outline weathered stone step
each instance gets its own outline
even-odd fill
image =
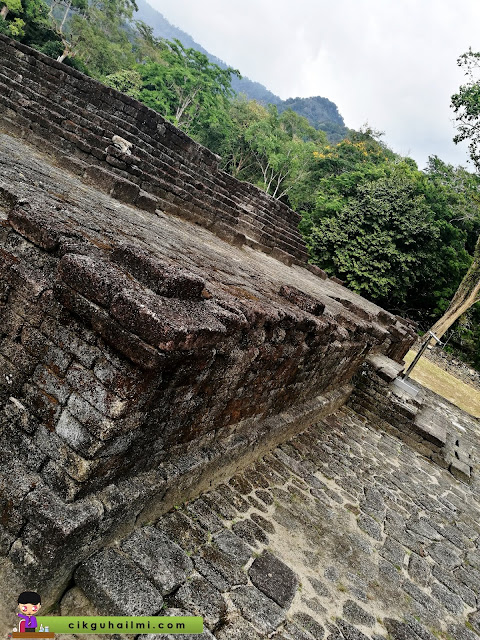
[[[422,436],[426,440],[431,443],[440,448],[445,446],[447,438],[447,425],[446,421],[439,412],[429,408],[425,408],[420,411],[416,417],[413,425],[415,432]]]

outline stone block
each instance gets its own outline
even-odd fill
[[[61,280],[90,300],[104,307],[108,308],[114,296],[124,287],[130,288],[131,284],[123,273],[114,265],[104,260],[86,255],[65,254],[61,259],[58,266],[58,274]]]
[[[78,364],[72,364],[69,369],[66,376],[66,380],[75,391],[102,414],[110,418],[115,419],[124,417],[129,407],[128,401],[121,398],[114,393],[103,386],[94,375],[94,374]]]
[[[143,369],[147,370],[160,368],[164,360],[163,356],[133,333],[128,332],[117,322],[113,320],[105,310],[94,304],[70,287],[63,285],[54,288],[56,296],[64,305],[68,309],[85,321],[110,345]],[[135,325],[132,330],[135,331]]]
[[[151,295],[145,292],[135,294],[124,289],[113,299],[111,309],[112,316],[126,329],[137,335],[151,345],[165,351],[171,351],[175,349],[189,349],[203,347],[215,343],[226,334],[226,328],[215,316],[206,302],[170,300],[159,296]]]
[[[471,480],[471,468],[469,464],[458,459],[453,458],[449,468],[450,472],[459,480],[465,483],[469,483]]]
[[[455,615],[462,615],[464,610],[464,604],[461,598],[457,595],[453,593],[443,585],[435,582],[432,586],[432,596],[446,608],[451,613]]]
[[[325,304],[309,295],[308,295],[294,287],[283,285],[279,290],[280,295],[294,304],[304,311],[313,315],[318,316],[322,315],[325,309]]]
[[[86,182],[97,186],[104,191],[109,192],[112,190],[117,179],[115,175],[110,171],[106,170],[105,168],[94,166],[86,166],[83,176]]]
[[[328,276],[326,272],[317,266],[312,264],[307,264],[305,267],[307,270],[321,278],[322,280],[326,280]]]
[[[242,586],[231,592],[230,596],[233,603],[241,613],[254,627],[257,631],[266,636],[275,632],[284,620],[285,616],[285,610],[280,607],[256,588],[252,586]]]
[[[137,246],[124,244],[117,246],[112,255],[112,260],[123,267],[143,284],[161,296],[185,299],[195,299],[200,300],[206,283],[203,278],[176,265],[168,263],[157,258],[152,254]]]
[[[62,407],[57,399],[35,385],[29,384],[25,384],[22,389],[22,400],[26,407],[46,425],[48,429],[53,430],[56,423],[61,412]],[[9,394],[13,392],[9,389]],[[0,394],[1,392],[1,384],[0,386]]]
[[[260,556],[255,559],[248,572],[250,578],[253,584],[263,593],[283,608],[289,607],[295,595],[298,585],[298,579],[295,573],[285,564],[268,551],[264,551]]]
[[[95,462],[87,460],[82,456],[78,454],[61,438],[56,433],[40,424],[34,435],[33,443],[40,451],[44,453],[56,463],[58,470],[68,474],[74,479],[79,482],[83,482],[88,479],[97,466]]]
[[[212,627],[216,626],[226,618],[227,608],[226,603],[219,591],[215,589],[205,580],[202,577],[194,575],[190,580],[182,585],[176,592],[173,598],[174,605],[191,611],[193,615],[201,615],[204,619],[204,623],[208,627]]]
[[[128,180],[116,177],[113,186],[110,191],[110,195],[114,198],[126,203],[133,204],[135,203],[140,193],[140,189],[137,185],[132,182]]]
[[[215,632],[215,636],[216,640],[262,640],[262,637],[255,631],[254,627],[240,616],[232,616],[221,629]]]
[[[101,442],[95,439],[87,429],[73,417],[71,413],[65,409],[61,414],[55,429],[56,433],[70,446],[81,455],[88,458],[92,457],[101,446]]]
[[[174,510],[160,518],[157,527],[168,535],[170,539],[174,540],[185,550],[191,555],[197,551],[201,546],[208,542],[208,533],[200,527],[192,520],[185,515],[182,511]]]
[[[10,224],[16,231],[36,245],[48,251],[53,251],[58,245],[62,226],[57,223],[54,225],[49,218],[48,214],[43,214],[38,211],[34,211],[28,203],[18,205],[11,209],[8,215],[8,219]]]
[[[56,375],[60,377],[64,375],[71,361],[71,356],[54,344],[39,331],[35,327],[25,326],[23,329],[21,339],[26,350],[38,359],[45,363],[48,368]]]
[[[73,392],[71,395],[67,404],[67,408],[71,414],[85,426],[93,435],[101,440],[109,440],[127,431],[136,429],[141,423],[143,417],[139,414],[133,414],[124,419],[116,420],[107,417],[96,409],[77,393]]]
[[[236,586],[247,583],[247,575],[242,569],[241,563],[232,559],[215,546],[211,545],[207,545],[200,549],[194,559],[196,570],[201,574],[214,586],[221,591],[227,591]]]
[[[141,189],[135,201],[135,205],[141,209],[154,213],[156,209],[160,208],[160,204],[158,199],[146,192]]]
[[[128,400],[138,399],[140,395],[148,389],[152,387],[152,380],[141,371],[136,370],[128,366],[128,362],[122,363],[114,363],[102,356],[98,358],[93,369],[95,375],[107,388],[112,389],[121,397]]]
[[[152,616],[159,615],[163,604],[163,599],[160,593],[140,570],[134,564],[112,549],[107,549],[90,558],[79,566],[75,573],[75,579],[77,584],[91,601],[95,602],[97,608],[103,615],[134,616]]]
[[[56,399],[59,404],[65,405],[71,392],[71,388],[65,379],[58,376],[51,370],[43,365],[39,365],[33,374],[32,381],[42,391],[49,397]]]
[[[176,590],[188,577],[193,570],[193,563],[184,551],[159,530],[153,527],[144,527],[125,540],[122,544],[122,551],[134,562],[138,565],[158,589],[163,596],[167,595]]]

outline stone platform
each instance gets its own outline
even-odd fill
[[[25,589],[41,592],[44,610],[70,614],[200,614],[206,622],[205,638],[227,639],[430,640],[472,640],[480,633],[478,603],[480,577],[477,424],[440,401],[417,406],[393,395],[390,386],[416,336],[412,323],[371,304],[310,264],[298,228],[299,216],[282,203],[218,170],[218,158],[145,106],[21,44],[0,35],[0,584],[0,631],[11,628],[12,598]]]
[[[4,454],[0,474],[1,489],[0,574],[5,593],[33,589],[41,592],[47,609],[64,593],[78,564],[99,550],[184,501],[223,482],[267,452],[345,404],[352,390],[351,381],[370,352],[380,352],[400,361],[415,337],[410,325],[327,278],[296,264],[288,264],[248,245],[233,246],[211,231],[157,209],[154,213],[125,205],[67,173],[62,167],[21,140],[0,134],[0,268],[2,275],[0,298],[0,445]],[[5,600],[1,616],[5,621],[11,608]]]
[[[61,600],[60,611],[64,616],[83,611],[130,615],[183,612],[205,616],[206,638],[249,640],[272,638],[280,640],[386,640],[474,640],[480,636],[480,502],[478,493],[393,436],[379,430],[350,409],[343,409],[277,449],[227,483],[189,503],[180,506],[86,561],[75,573],[75,584]],[[132,566],[136,568],[135,578],[116,580],[115,575],[132,575]]]

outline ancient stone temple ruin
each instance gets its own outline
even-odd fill
[[[478,496],[478,421],[427,390],[411,400],[392,385],[416,336],[412,325],[356,295],[309,263],[298,229],[298,215],[263,192],[218,170],[218,158],[145,106],[25,46],[0,35],[0,560],[2,629],[12,629],[17,594],[26,589],[41,592],[45,608],[62,615],[154,615],[179,613],[204,616],[206,638],[309,640],[475,638],[480,634],[480,508]]]

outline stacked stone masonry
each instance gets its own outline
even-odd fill
[[[249,246],[235,247],[202,228],[159,211],[155,214],[126,206],[53,167],[25,143],[0,134],[0,259],[2,275],[0,362],[2,473],[2,582],[11,593],[35,584],[48,606],[60,597],[78,564],[106,544],[235,473],[239,469],[345,403],[352,389],[350,382],[370,352],[379,352],[401,359],[415,337],[409,325],[333,282],[296,265],[289,266]]]
[[[353,392],[348,403],[358,414],[367,417],[372,424],[377,424],[381,429],[393,434],[442,467],[448,470],[461,481],[471,482],[478,477],[479,464],[478,447],[478,433],[471,429],[472,417],[459,411],[446,400],[426,389],[422,389],[419,395],[413,398],[392,384],[404,368],[383,355],[375,355],[367,358],[356,378]]]
[[[120,200],[153,212],[158,209],[186,218],[210,229],[232,242],[254,246],[288,262],[295,261],[306,264],[306,251],[297,227],[300,217],[289,208],[252,185],[237,180],[218,169],[219,157],[196,143],[155,112],[133,99],[0,34],[0,118],[4,126],[55,157],[58,163]],[[130,149],[114,143],[119,138],[130,144]]]
[[[73,615],[78,609],[96,615],[107,612],[126,615],[181,614],[204,616],[206,638],[253,640],[453,640],[476,640],[480,635],[480,506],[477,489],[459,481],[393,435],[385,432],[345,407],[267,455],[246,470],[197,499],[175,509],[82,563],[58,608],[62,615]],[[126,580],[115,580],[115,575],[131,575],[134,566],[137,590]],[[468,418],[457,410],[455,416],[467,424]],[[479,430],[475,420],[470,420],[470,427]],[[136,636],[145,640],[153,636]]]
[[[0,618],[11,629],[11,595],[30,588],[42,593],[45,608],[61,612],[152,613],[181,611],[205,616],[205,638],[354,639],[391,637],[430,640],[430,627],[470,640],[478,627],[476,573],[468,578],[467,563],[476,568],[478,533],[461,501],[472,499],[472,521],[476,513],[475,429],[450,406],[451,416],[469,430],[463,441],[447,428],[442,455],[431,434],[428,451],[412,441],[373,431],[396,426],[388,382],[367,426],[363,423],[377,372],[400,371],[402,359],[416,337],[411,324],[360,298],[306,263],[295,214],[250,185],[240,183],[218,170],[218,159],[142,105],[0,35],[0,169],[0,575],[2,586]],[[421,559],[406,569],[409,552],[426,557],[408,534],[417,518],[422,520],[421,540],[434,579],[421,583]],[[390,550],[397,542],[405,548],[398,580],[383,560],[382,543]],[[424,436],[438,412],[438,402],[416,427]],[[395,536],[387,526],[390,510],[402,518]],[[436,520],[438,533],[425,535],[424,518]],[[446,584],[444,572],[454,567],[457,582]],[[425,479],[432,478],[432,494],[422,494]],[[117,136],[132,144],[127,154]],[[451,529],[460,516],[459,537]],[[338,413],[350,398],[351,409]]]

